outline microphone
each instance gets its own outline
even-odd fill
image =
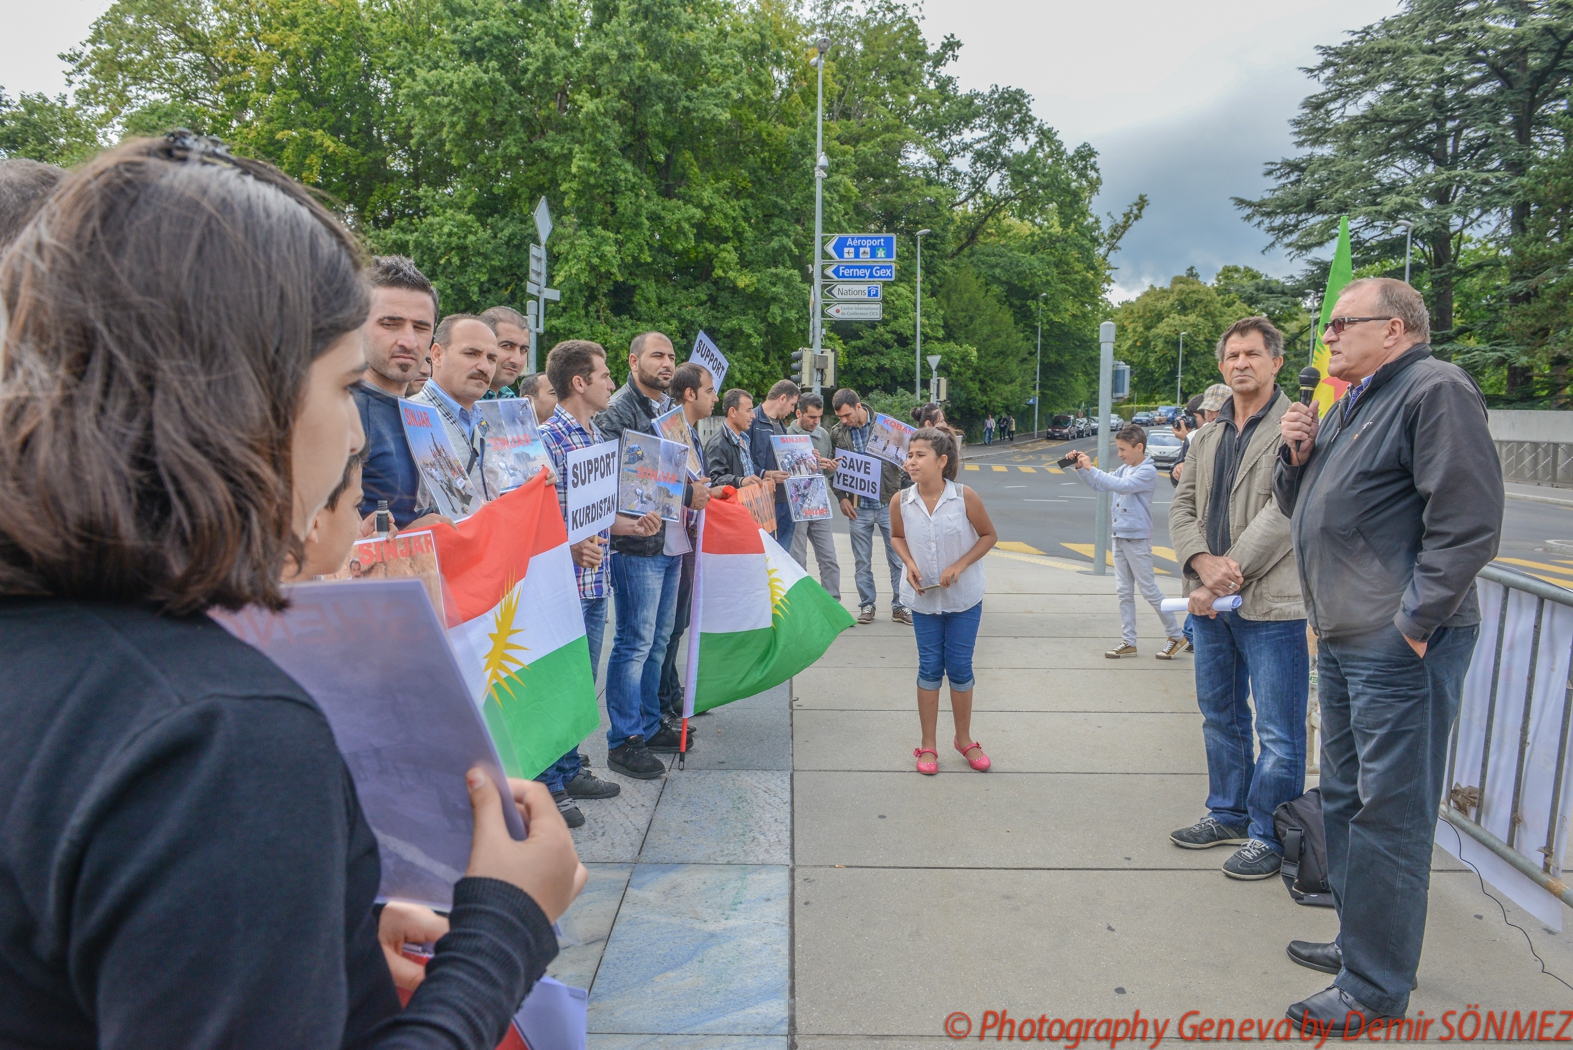
[[[1308,405],[1312,402],[1316,388],[1320,385],[1322,379],[1320,371],[1315,366],[1308,366],[1299,373],[1300,400],[1302,404]]]

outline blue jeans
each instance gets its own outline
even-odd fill
[[[591,599],[581,598],[581,603],[593,680],[597,677],[606,620],[607,596]],[[545,784],[554,794],[565,789],[567,783],[573,780],[581,770],[582,764],[577,746],[535,778]]]
[[[904,566],[891,544],[890,516],[888,502],[862,499],[857,508],[857,517],[850,522],[851,542],[855,565],[855,580],[859,596],[860,607],[868,608],[877,605],[877,595],[872,566],[874,532],[876,525],[883,537],[892,590],[892,609],[901,609],[900,587]]]
[[[1283,850],[1274,829],[1273,814],[1279,805],[1304,793],[1309,669],[1305,619],[1253,621],[1234,613],[1220,613],[1215,619],[1204,616],[1189,617],[1194,637],[1196,693],[1204,722],[1203,733],[1209,773],[1208,807],[1211,817],[1233,828],[1248,828],[1249,837],[1263,841],[1281,855]],[[1261,741],[1259,758],[1253,740],[1252,699],[1255,707],[1255,737]]]
[[[614,553],[609,572],[616,616],[616,628],[607,672],[606,704],[609,723],[608,748],[622,746],[630,735],[650,739],[660,728],[659,686],[664,657],[673,626],[682,565],[682,557],[664,555],[642,556]]]
[[[918,689],[937,690],[948,676],[952,692],[968,692],[974,687],[972,659],[981,618],[982,601],[963,612],[934,614],[913,611],[914,632],[919,653]]]
[[[1321,640],[1318,660],[1322,746],[1320,783],[1331,887],[1339,916],[1344,968],[1333,983],[1384,1015],[1405,1012],[1423,944],[1433,841],[1445,774],[1449,735],[1459,710],[1463,682],[1477,641],[1479,626],[1435,630],[1422,661],[1393,626],[1365,635]]]
[[[776,528],[774,536],[776,542],[784,549],[790,552],[794,535],[796,523],[791,516],[789,505],[783,502],[775,504]]]

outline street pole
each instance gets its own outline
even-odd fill
[[[1176,388],[1176,402],[1183,407],[1184,402],[1183,399],[1182,382],[1183,372],[1183,344],[1184,336],[1189,333],[1181,331],[1179,341],[1179,363],[1177,367]]]
[[[916,301],[915,375],[915,395],[921,402],[921,368],[922,352],[921,343],[922,259],[922,238],[933,231],[923,228],[916,233],[917,253]]]
[[[1100,347],[1097,446],[1097,464],[1100,469],[1110,470],[1109,420],[1112,409],[1112,375],[1114,355],[1115,324],[1107,320],[1100,325]],[[1106,562],[1108,558],[1108,540],[1110,528],[1110,492],[1102,491],[1097,494],[1096,502],[1094,560],[1092,575],[1106,575]]]
[[[818,71],[818,93],[816,135],[814,260],[814,269],[811,285],[811,346],[816,355],[822,351],[822,299],[821,295],[823,223],[823,183],[828,171],[828,159],[823,150],[823,71],[825,56],[831,45],[829,37],[819,37],[816,43],[818,54],[814,62]]]
[[[1038,436],[1040,432],[1039,421],[1039,410],[1041,406],[1041,312],[1046,293],[1040,293],[1038,299],[1037,350],[1035,370],[1034,401],[1034,434]]]
[[[1406,230],[1406,248],[1404,280],[1406,284],[1410,283],[1412,234],[1413,222],[1409,220],[1403,220],[1400,224],[1404,226]]]

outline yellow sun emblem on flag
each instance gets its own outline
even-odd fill
[[[786,588],[779,574],[775,568],[767,564],[767,575],[770,592],[773,616],[782,615],[789,604],[786,599]]]
[[[487,677],[487,687],[501,707],[501,692],[506,691],[513,696],[514,672],[528,667],[515,652],[526,652],[528,648],[513,641],[514,637],[523,631],[523,626],[515,627],[520,594],[516,585],[510,584],[494,615],[494,629],[489,637],[491,644],[485,659],[484,667]]]

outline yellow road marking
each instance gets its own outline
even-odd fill
[[[1042,555],[1047,554],[1042,550],[1038,549],[1020,541],[1003,541],[996,544],[997,549],[1029,554]]]
[[[1082,544],[1062,542],[1062,546],[1083,555],[1089,559],[1093,558],[1095,554],[1095,544]],[[1113,566],[1112,551],[1105,551],[1106,564]],[[1154,573],[1161,575],[1173,575],[1167,571],[1155,566]]]
[[[977,471],[980,469],[978,465],[974,464],[964,464],[964,469],[970,471]]]
[[[991,466],[994,472],[1008,472],[1008,467],[1001,465],[996,464]]]
[[[1160,546],[1152,546],[1153,553],[1170,561],[1178,563],[1177,555],[1172,548]]]
[[[1018,470],[1028,473],[1036,473],[1036,468],[1032,466],[1018,466]]]
[[[1064,469],[1057,467],[1047,467],[1048,472],[1055,474],[1064,474]]]
[[[1508,557],[1497,557],[1495,561],[1511,565],[1541,570],[1573,576],[1573,568],[1560,568],[1556,566],[1534,561]]]

